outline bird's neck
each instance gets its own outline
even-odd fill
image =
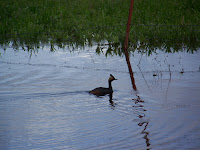
[[[109,87],[109,89],[112,89],[112,85],[111,84],[112,81],[108,81]]]

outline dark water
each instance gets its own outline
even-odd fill
[[[200,73],[199,69],[200,63],[200,53],[198,51],[193,54],[184,52],[169,54],[158,51],[149,57],[136,53],[130,58],[134,73],[139,99],[136,95],[132,88],[128,71],[124,57],[98,55],[94,52],[96,47],[88,48],[71,52],[66,48],[63,50],[58,50],[53,53],[49,51],[50,47],[46,46],[30,57],[30,53],[21,50],[17,51],[8,48],[5,53],[1,48],[0,68],[0,149],[18,149],[22,150],[33,149],[68,149],[72,150],[81,149],[167,149],[200,149],[200,143]],[[99,86],[107,86],[107,80],[111,72],[118,80],[113,82],[114,93],[111,101],[108,96],[98,97],[88,94],[88,91]]]

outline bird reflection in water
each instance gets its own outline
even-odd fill
[[[109,94],[109,98],[110,106],[115,107],[115,104],[112,98],[113,98],[113,94]]]

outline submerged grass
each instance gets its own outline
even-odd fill
[[[0,0],[0,44],[5,45],[11,42],[17,47],[18,46],[26,47],[28,49],[33,49],[38,47],[42,43],[48,43],[55,44],[61,47],[67,44],[74,44],[84,46],[86,43],[90,45],[93,41],[98,42],[106,40],[112,45],[118,44],[118,46],[123,44],[129,10],[130,0],[50,0],[8,0],[6,1]],[[181,46],[185,45],[190,48],[193,49],[200,46],[200,1],[198,0],[147,0],[135,0],[132,21],[130,36],[130,46],[135,47],[139,41],[145,48],[165,46],[179,49]]]

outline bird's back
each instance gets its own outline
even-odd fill
[[[99,96],[103,96],[107,94],[111,94],[113,91],[113,90],[109,88],[99,87],[97,88],[96,88],[89,92],[89,93]]]

